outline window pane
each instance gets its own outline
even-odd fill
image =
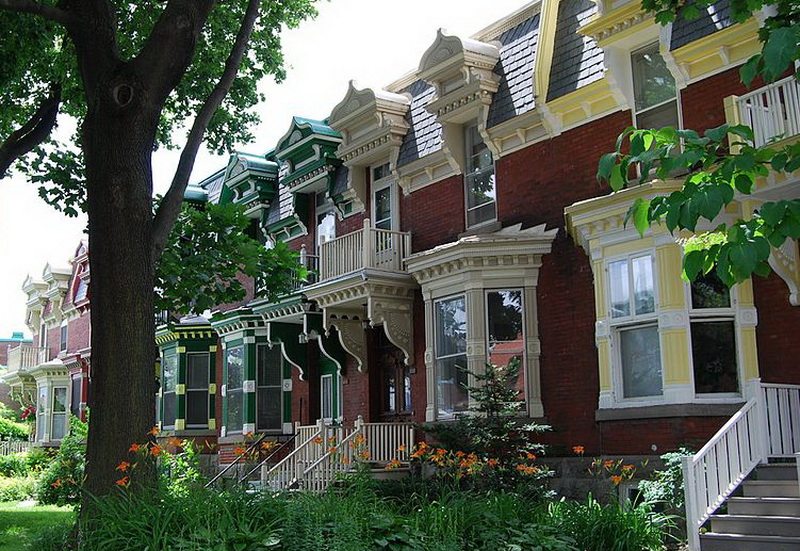
[[[734,393],[739,392],[735,339],[735,330],[734,321],[695,322],[691,323],[692,348],[695,384],[695,390],[698,394],[709,393]]]
[[[187,354],[187,389],[203,389],[207,391],[209,384],[209,353]]]
[[[228,390],[239,388],[243,387],[244,375],[244,352],[243,347],[239,346],[228,349],[226,358],[227,366],[227,386]]]
[[[161,381],[164,392],[174,391],[177,377],[177,368],[178,358],[175,353],[169,353],[164,355],[162,362],[162,381]]]
[[[208,400],[208,392],[199,390],[187,391],[186,398],[186,420],[187,426],[207,426],[209,413]]]
[[[658,331],[656,326],[649,326],[620,331],[620,341],[623,382],[623,394],[625,398],[661,395],[662,391],[662,371],[660,361],[660,349]]]
[[[52,415],[52,429],[51,440],[61,440],[65,436],[66,430],[66,420],[67,418],[65,413],[60,413]]]
[[[466,351],[466,314],[464,297],[458,297],[441,301],[436,303],[436,356],[439,357],[462,353]]]
[[[404,398],[402,408],[403,411],[411,411],[412,407],[412,393],[411,380],[408,366],[404,370],[404,377],[403,375],[404,387],[403,389],[404,393]]]
[[[459,411],[465,411],[468,407],[468,392],[465,386],[468,382],[466,367],[466,354],[453,357],[437,360],[436,364],[437,384],[437,403],[440,417],[448,417]]]
[[[677,100],[661,105],[636,114],[636,127],[642,129],[671,127],[675,128],[679,126],[678,121]]]
[[[487,293],[488,361],[496,366],[507,366],[513,363],[517,365],[518,369],[517,377],[509,383],[522,392],[524,384],[523,367],[522,363],[524,356],[522,293],[518,290],[511,291],[495,291]]]
[[[259,345],[258,350],[257,375],[257,386],[271,386],[282,387],[282,357],[280,349],[278,345],[271,348],[267,345]]]
[[[333,416],[333,381],[331,376],[323,376],[321,379],[321,414],[323,419],[331,419]]]
[[[68,327],[63,325],[60,329],[60,350],[63,351],[67,349],[67,343]]]
[[[650,313],[655,312],[655,299],[652,266],[652,258],[649,256],[634,258],[632,263],[634,286],[634,299],[635,311],[636,315]]]
[[[261,387],[257,389],[257,428],[260,430],[279,430],[282,426],[282,399],[282,389],[279,387]]]
[[[317,246],[334,239],[336,235],[335,229],[335,221],[336,217],[333,211],[319,214],[317,218]]]
[[[659,47],[657,43],[633,53],[631,57],[632,59],[633,79],[636,109],[640,111],[676,97],[675,82],[663,58],[659,52]]]
[[[80,405],[82,393],[82,376],[71,377],[71,399],[70,410],[72,415],[80,417]]]
[[[66,412],[67,400],[67,387],[55,387],[53,395],[53,413],[62,413]]]
[[[468,198],[468,210],[487,203],[494,202],[496,198],[495,181],[495,174],[492,165],[482,169],[475,169],[467,174],[466,178]]]
[[[164,393],[162,397],[163,403],[163,426],[168,427],[174,426],[176,415],[176,397],[174,392],[167,393]]]
[[[691,284],[691,291],[692,307],[695,309],[718,308],[730,308],[730,292],[728,288],[713,271],[705,275],[698,276],[696,280]]]
[[[390,230],[392,225],[391,218],[391,185],[375,192],[374,196],[375,206],[375,227],[382,229]]]
[[[467,214],[467,223],[469,227],[472,227],[484,223],[492,221],[496,219],[496,205],[494,202],[490,202],[481,206],[468,211]]]
[[[384,164],[377,166],[373,168],[372,181],[374,182],[389,176],[390,174],[390,167],[389,163],[384,163]]]
[[[226,426],[228,432],[234,432],[241,431],[243,427],[243,418],[244,414],[243,409],[243,392],[241,388],[232,390],[227,390],[227,403],[228,407],[227,411]]]
[[[611,304],[611,314],[613,318],[629,316],[630,310],[628,264],[627,259],[609,263],[608,272],[610,282]]]

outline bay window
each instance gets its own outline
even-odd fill
[[[67,387],[62,386],[53,388],[52,414],[51,417],[51,440],[61,440],[65,436],[67,427]]]
[[[477,124],[466,127],[465,133],[466,153],[466,162],[464,179],[466,200],[466,226],[469,228],[494,221],[497,217],[496,203],[495,169],[492,154],[478,131]]]
[[[243,346],[236,346],[228,349],[226,356],[226,394],[227,402],[226,429],[227,433],[237,432],[241,432],[243,428],[244,418],[244,399],[243,395],[244,377],[244,350]]]
[[[282,430],[282,403],[283,392],[282,388],[283,370],[282,356],[279,346],[270,347],[267,343],[257,346],[256,415],[256,430],[278,431]]]
[[[518,372],[514,380],[510,382],[520,393],[524,393],[525,384],[524,351],[524,334],[523,299],[521,290],[494,290],[486,292],[487,341],[488,361],[492,364],[499,366],[507,366],[513,363],[517,364]]]
[[[466,305],[464,295],[437,301],[435,305],[435,359],[437,403],[439,409],[438,414],[440,418],[452,417],[456,412],[465,411],[468,407],[468,382],[466,344],[467,338]]]
[[[186,376],[186,428],[207,428],[209,416],[209,395],[208,391],[210,375],[210,353],[187,353]]]
[[[162,359],[162,426],[165,428],[174,428],[177,412],[176,388],[178,371],[178,355],[173,351],[165,353]]]
[[[45,435],[47,424],[47,413],[48,395],[49,397],[48,388],[45,384],[38,387],[38,393],[36,411],[36,440],[40,442],[45,441]]]
[[[656,310],[653,259],[652,255],[646,254],[613,261],[608,264],[609,294],[611,324],[614,331],[620,377],[619,385],[622,399],[661,396],[663,391],[663,383],[657,315]]]

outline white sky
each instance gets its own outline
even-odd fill
[[[263,123],[256,129],[254,142],[240,147],[254,153],[262,153],[272,147],[288,128],[291,116],[297,115],[321,119],[327,117],[332,109],[344,96],[349,79],[355,79],[359,87],[384,87],[417,66],[423,53],[433,41],[438,28],[443,27],[451,34],[469,36],[526,4],[526,0],[390,0],[333,0],[319,2],[319,17],[283,34],[287,78],[280,86],[271,81],[261,83],[268,99],[259,108]],[[0,328],[0,338],[7,337],[14,331],[30,333],[24,322],[26,298],[20,287],[28,273],[39,278],[46,263],[64,267],[83,235],[85,218],[68,219],[38,198],[36,187],[18,175],[0,181]],[[179,152],[159,152],[154,155],[153,166],[156,192],[163,193],[168,185],[177,162]],[[198,181],[226,164],[227,160],[202,151],[197,160],[191,181]],[[61,131],[67,133],[62,123]]]

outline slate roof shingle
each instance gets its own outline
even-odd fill
[[[673,23],[671,39],[670,50],[674,50],[691,42],[712,34],[717,31],[732,26],[734,22],[731,16],[729,0],[720,0],[702,10],[699,17],[693,20],[687,20],[679,15]]]
[[[409,130],[400,148],[397,165],[403,166],[441,149],[442,139],[442,127],[436,120],[435,115],[428,112],[424,107],[434,98],[435,90],[433,86],[421,80],[417,80],[402,92],[411,94],[412,100],[405,119],[409,126]]]
[[[592,39],[577,32],[597,10],[597,5],[590,0],[563,0],[560,2],[554,41],[554,56],[551,68],[547,101],[551,101],[598,80],[603,77],[603,51]]]
[[[334,197],[344,192],[347,188],[348,184],[349,168],[344,165],[340,165],[336,170],[334,177],[334,181],[332,193]]]
[[[533,73],[539,37],[540,14],[537,13],[528,19],[501,34],[497,40],[501,43],[500,58],[493,71],[501,77],[499,88],[494,95],[488,117],[488,128],[529,111],[534,108],[533,85]]]

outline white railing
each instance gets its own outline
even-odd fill
[[[800,85],[793,75],[737,98],[739,122],[751,127],[754,132],[755,146],[762,146],[774,139],[782,139],[800,134]]]
[[[302,486],[305,490],[315,492],[322,492],[340,475],[353,469],[358,457],[360,443],[359,435],[361,435],[362,421],[360,417],[356,420],[354,429],[341,440],[334,442],[326,442],[326,453],[304,471],[302,479]]]
[[[320,281],[331,279],[366,268],[371,268],[392,271],[403,271],[403,261],[411,252],[411,233],[372,228],[369,219],[365,219],[362,229],[334,239],[322,244],[320,248]]]
[[[26,441],[0,441],[0,456],[4,456],[9,455],[15,453],[25,452],[29,451],[32,447],[32,442]]]
[[[793,458],[800,450],[800,385],[761,384],[756,393],[695,455],[683,458],[683,471],[688,541],[690,550],[696,551],[700,549],[699,530],[708,519],[725,501],[758,464],[765,462],[772,457]]]
[[[302,472],[307,464],[316,460],[314,454],[319,448],[315,441],[323,436],[324,426],[320,422],[316,425],[306,426],[299,426],[295,429],[298,434],[294,450],[273,466],[262,465],[261,477],[262,485],[276,490],[289,488]]]
[[[369,454],[369,460],[381,463],[388,463],[395,459],[406,463],[414,443],[414,429],[412,424],[404,423],[367,423],[362,426],[362,431]]]
[[[8,373],[16,372],[20,369],[24,369],[34,367],[47,361],[46,353],[47,349],[27,344],[21,344],[16,347],[8,350]]]

